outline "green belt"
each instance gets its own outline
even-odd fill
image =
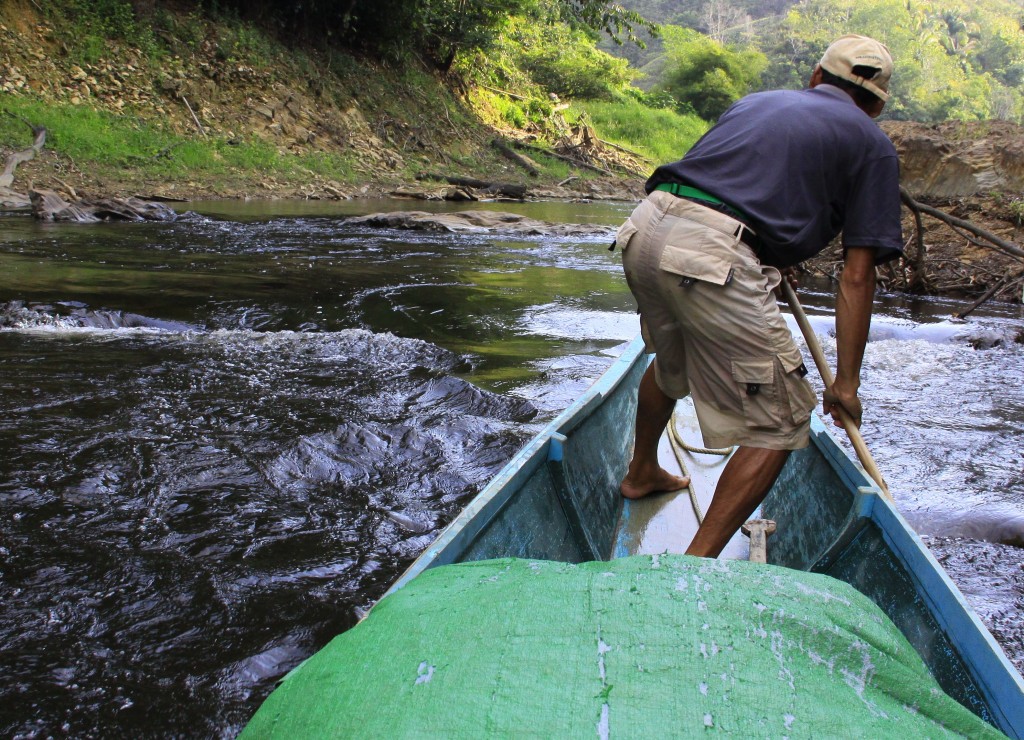
[[[721,200],[697,188],[677,183],[663,183],[655,187],[655,190],[664,191],[671,193],[676,196],[705,202],[720,207],[716,210],[723,210],[742,222],[746,223],[750,220],[741,212],[725,203]]]

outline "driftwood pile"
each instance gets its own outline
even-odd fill
[[[595,172],[608,177],[619,177],[625,175],[646,177],[651,168],[650,163],[639,154],[612,143],[600,139],[589,125],[583,122],[573,126],[563,125],[557,140],[553,146],[545,147],[526,140],[505,140],[498,138],[491,141],[491,145],[503,156],[517,165],[531,177],[538,177],[541,167],[522,151],[535,152],[567,162],[576,168]],[[486,196],[496,196],[515,199],[523,199],[527,192],[526,186],[430,173],[417,174],[417,180],[439,180],[460,188],[440,197],[449,200],[472,199],[472,195],[461,188],[481,191]],[[579,178],[571,177],[560,185]],[[402,196],[408,193],[395,193]]]
[[[554,151],[567,161],[581,166],[588,165],[592,168],[611,174],[611,168],[631,174],[647,176],[651,169],[651,165],[643,156],[624,147],[601,139],[597,136],[592,127],[588,125],[582,119],[577,125],[573,126],[561,136],[554,146]]]
[[[901,198],[904,204],[912,213],[915,224],[914,239],[915,249],[902,263],[907,266],[902,275],[903,289],[908,292],[927,293],[945,293],[958,288],[969,287],[976,277],[965,273],[959,278],[968,285],[938,285],[929,275],[927,266],[928,250],[924,240],[924,230],[923,216],[927,215],[945,224],[972,245],[987,249],[992,249],[1009,258],[1011,266],[1000,276],[994,276],[989,288],[972,306],[956,315],[963,317],[985,302],[1005,292],[1020,298],[1024,284],[1024,249],[981,228],[969,221],[955,217],[941,210],[918,202],[902,187]]]
[[[878,272],[879,283],[887,290],[920,295],[956,295],[979,296],[972,305],[954,315],[962,318],[989,300],[995,299],[1024,302],[1024,247],[997,235],[971,221],[954,216],[941,209],[922,203],[913,197],[905,188],[900,188],[901,200],[909,213],[913,224],[902,258],[883,265]],[[927,244],[925,237],[928,228],[926,217],[949,229],[967,245],[990,252],[992,259],[970,261],[953,256],[936,254],[935,246]],[[805,263],[802,268],[809,273],[837,279],[844,263],[838,241],[830,249]]]
[[[577,125],[563,127],[552,147],[545,147],[523,140],[510,142],[511,146],[523,150],[540,153],[566,162],[575,167],[612,177],[626,175],[647,177],[652,168],[651,163],[640,154],[610,142],[600,139],[591,127],[582,120]]]
[[[53,190],[33,189],[26,194],[12,190],[15,171],[19,165],[32,160],[42,149],[45,143],[47,131],[43,126],[32,126],[34,141],[32,147],[10,154],[0,178],[0,207],[16,209],[30,207],[36,220],[51,222],[56,221],[84,223],[115,220],[134,221],[171,221],[177,218],[177,213],[166,205],[137,198],[78,198],[76,193],[70,192],[73,202],[68,201]]]
[[[163,204],[133,197],[125,198],[82,198],[72,202],[66,201],[53,190],[30,190],[29,195],[33,215],[38,221],[88,223],[104,221],[174,221],[178,215],[174,210]]]

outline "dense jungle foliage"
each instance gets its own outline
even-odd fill
[[[802,86],[830,40],[849,31],[875,36],[888,45],[897,61],[893,100],[885,117],[918,121],[1024,119],[1024,6],[1012,0],[790,0],[565,0],[306,0],[288,4],[271,0],[193,0],[193,12],[228,15],[274,33],[285,43],[338,49],[371,56],[395,65],[415,63],[499,86],[519,85],[515,92],[543,91],[578,100],[631,101],[714,119],[732,101],[752,90]],[[67,0],[51,4],[94,32],[84,34],[83,43],[101,43],[103,33],[150,39],[155,45],[181,32],[168,10],[189,7],[187,0]]]

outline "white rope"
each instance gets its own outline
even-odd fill
[[[677,426],[677,416],[674,411],[668,424],[669,440],[682,474],[688,476],[688,472],[683,459],[684,453],[727,456],[733,452],[734,447],[722,448],[717,449],[693,446],[683,440]],[[704,514],[698,500],[691,478],[687,488],[693,509],[699,525],[703,523]]]

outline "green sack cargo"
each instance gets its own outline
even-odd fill
[[[885,738],[1004,737],[941,690],[913,648],[877,606],[851,587],[830,577],[751,563],[662,554],[574,564],[512,559],[480,561],[429,569],[377,605],[363,622],[340,636],[289,674],[262,706],[243,733],[242,738],[545,736],[549,737],[692,737],[715,733],[754,738],[815,737]]]

